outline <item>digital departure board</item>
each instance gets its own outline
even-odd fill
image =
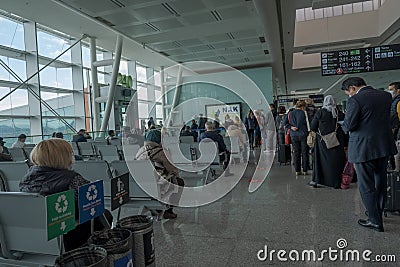
[[[364,72],[383,71],[387,70],[400,69],[400,43],[395,45],[391,45],[372,47],[337,51],[323,52],[321,54],[321,70],[322,76],[339,75],[360,73]]]

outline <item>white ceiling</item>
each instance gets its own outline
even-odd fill
[[[64,0],[63,2],[111,26],[115,29],[131,37],[138,42],[178,62],[182,62],[198,60],[208,60],[235,66],[255,64],[269,64],[269,56],[265,54],[269,47],[266,42],[261,43],[260,37],[264,38],[263,29],[256,12],[252,1],[238,0],[220,0],[216,1],[206,0],[174,0],[152,1],[120,0]]]
[[[246,68],[258,66],[272,66],[277,80],[283,93],[296,90],[331,87],[340,77],[321,77],[319,70],[292,70],[293,53],[302,51],[305,47],[294,48],[295,9],[300,8],[311,7],[313,3],[319,7],[359,1],[355,0],[211,0],[26,0],[22,1],[2,0],[2,9],[74,36],[79,36],[84,33],[96,37],[99,45],[110,50],[114,49],[116,33],[120,33],[124,35],[123,55],[128,58],[133,58],[152,67],[169,66],[175,63],[199,60],[213,61],[239,68]],[[363,75],[369,82],[377,87],[386,87],[388,82],[399,76],[397,71],[392,71]],[[400,21],[398,20],[383,36],[362,40],[372,45],[378,45],[399,28]],[[341,95],[337,86],[328,93]]]

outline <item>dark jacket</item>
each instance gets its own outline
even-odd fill
[[[344,133],[340,124],[337,124],[338,121],[343,121],[344,117],[344,113],[338,110],[338,117],[334,119],[331,112],[327,110],[322,108],[322,109],[318,110],[315,115],[313,120],[310,122],[310,126],[311,130],[322,135],[325,135],[331,133],[336,130],[336,135],[339,142],[342,146],[346,146],[346,137]],[[316,139],[320,140],[320,136],[318,134]]]
[[[278,114],[276,118],[275,125],[276,125],[277,131],[278,133],[283,134],[285,133],[285,128],[284,121],[286,116],[287,118],[287,114]]]
[[[290,129],[290,136],[298,136],[302,137],[308,135],[308,131],[305,113],[305,111],[298,109],[296,109],[290,112],[289,111],[288,117],[285,118],[285,127],[286,129]],[[298,128],[298,131],[294,131],[290,128],[293,126]]]
[[[13,160],[9,154],[1,153],[0,154],[0,162],[10,161],[14,161]]]
[[[396,154],[397,150],[395,144],[392,134],[390,119],[390,110],[392,99],[389,93],[377,90],[370,86],[366,86],[348,100],[347,105],[347,111],[343,125],[343,130],[350,133],[348,149],[348,157],[350,162],[355,163],[360,163]]]
[[[214,120],[213,122],[215,129],[220,128],[220,122],[218,120]]]
[[[343,112],[339,111],[338,112],[338,116],[337,118],[333,118],[332,113],[329,111],[325,109],[321,109],[316,112],[316,113],[313,120],[311,121],[310,122],[310,126],[311,130],[317,133],[320,131],[321,134],[324,135],[331,133],[335,130],[338,125],[337,126],[337,121],[341,121],[345,118]],[[338,127],[338,129],[340,128],[342,127]]]
[[[4,146],[2,146],[3,148],[3,152],[2,153],[6,154],[10,154],[8,148]]]
[[[205,127],[205,123],[207,122],[207,118],[203,117],[201,118],[199,118],[199,123],[198,128],[200,129],[204,129]]]
[[[215,142],[217,142],[218,146],[219,153],[227,151],[226,145],[224,142],[223,138],[220,134],[215,131],[204,131],[200,136],[199,141],[208,138],[214,141]]]
[[[87,140],[83,135],[79,134],[78,134],[74,136],[73,137],[73,138],[71,142],[87,142]]]
[[[50,195],[56,193],[73,189],[72,186],[77,179],[82,179],[81,181],[86,181],[87,184],[89,182],[85,180],[76,172],[70,170],[58,169],[48,168],[50,167],[32,166],[29,170],[20,183],[20,191],[25,192],[38,193],[44,196]],[[79,185],[85,184],[83,182]]]
[[[315,106],[315,105],[308,104],[306,108],[306,111],[308,115],[309,120],[310,124],[313,119],[315,115],[318,110]]]
[[[198,123],[192,123],[191,128],[191,130],[197,130],[199,128],[197,124]]]
[[[251,118],[247,116],[245,119],[245,122],[244,123],[247,131],[248,130],[253,129],[254,131],[258,125],[257,121],[255,117]]]

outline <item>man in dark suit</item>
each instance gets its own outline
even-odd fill
[[[397,153],[394,141],[392,137],[390,118],[390,108],[392,99],[390,94],[386,92],[377,90],[370,86],[367,86],[364,80],[358,77],[353,77],[345,80],[342,84],[342,90],[350,97],[347,103],[347,111],[343,125],[343,130],[350,133],[348,152],[348,160],[354,164],[358,179],[359,190],[364,204],[368,213],[368,219],[364,220],[360,219],[358,222],[361,226],[373,229],[380,232],[384,232],[382,217],[387,189],[387,165],[389,156]]]

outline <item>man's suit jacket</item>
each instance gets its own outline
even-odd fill
[[[390,94],[386,92],[377,90],[369,86],[360,89],[357,94],[349,98],[347,105],[347,110],[343,126],[343,130],[350,133],[348,149],[348,158],[350,162],[355,163],[364,162],[379,158],[396,154],[397,150],[394,141],[391,129],[390,116],[390,108],[392,99]]]

